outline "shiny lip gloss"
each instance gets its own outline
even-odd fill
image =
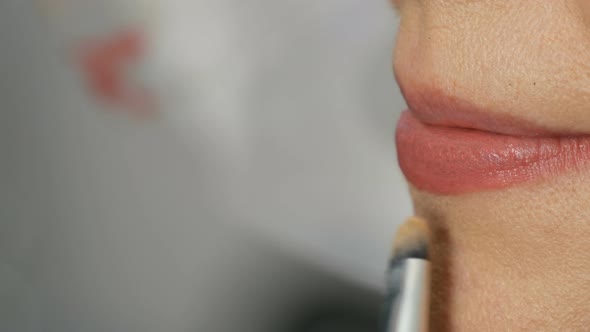
[[[407,111],[403,112],[396,130],[396,142],[399,164],[408,181],[418,189],[437,194],[460,194],[488,190],[499,189],[524,183],[546,179],[566,171],[578,169],[590,161],[590,136],[566,134],[562,135],[529,126],[523,125],[501,118],[495,119],[492,115],[477,113],[469,113],[459,114],[452,110],[446,110],[439,113],[427,109],[422,111]]]

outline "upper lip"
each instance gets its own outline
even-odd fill
[[[431,90],[401,89],[410,110],[418,120],[426,124],[430,125],[470,129],[499,134],[514,136],[544,137],[567,136],[577,136],[582,133],[558,131],[550,129],[510,114],[482,108],[475,105],[466,100],[462,100],[456,97],[447,95],[435,90]]]

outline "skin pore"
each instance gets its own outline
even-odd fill
[[[578,169],[535,183],[527,183],[508,188],[455,195],[433,194],[410,187],[416,214],[428,220],[435,233],[435,246],[431,331],[588,331],[590,324],[590,169]],[[581,135],[590,135],[590,0],[399,0],[394,3],[401,19],[394,57],[395,75],[410,108],[418,98],[414,92],[431,91],[467,102],[493,116],[514,118],[559,132],[574,132]]]

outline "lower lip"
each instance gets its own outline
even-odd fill
[[[475,130],[438,126],[425,124],[416,119],[409,110],[402,114],[396,130],[396,142],[400,167],[408,180],[418,189],[440,194],[458,194],[497,189],[550,178],[566,171],[579,169],[590,161],[590,136],[536,137],[522,137],[505,135]]]

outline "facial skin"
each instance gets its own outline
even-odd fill
[[[410,186],[416,214],[427,219],[435,231],[435,250],[431,331],[587,331],[590,327],[590,169],[577,169],[539,182],[522,184],[511,188],[455,195],[441,195],[418,190]],[[590,0],[400,0],[395,3],[401,20],[394,56],[395,75],[410,107],[419,101],[422,94],[439,94],[464,101],[492,115],[507,116],[554,131],[590,135]]]

